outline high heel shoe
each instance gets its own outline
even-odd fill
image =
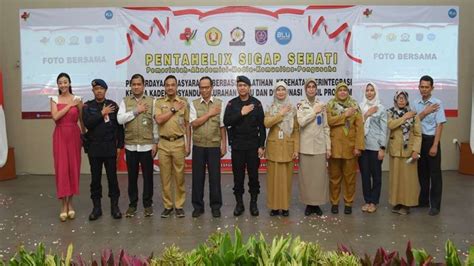
[[[61,212],[59,216],[61,222],[65,222],[67,220],[68,216],[69,215],[65,212]]]
[[[69,212],[68,210],[67,217],[70,219],[74,219],[75,217],[75,211],[74,210],[70,210]]]

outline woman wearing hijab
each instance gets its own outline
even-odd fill
[[[365,149],[359,158],[359,167],[362,179],[363,194],[365,203],[362,207],[362,211],[372,213],[376,211],[376,206],[379,202],[381,188],[382,168],[382,163],[385,153],[387,126],[387,114],[385,108],[380,102],[377,87],[372,83],[368,83],[366,86],[363,100],[361,104],[361,109],[364,121]]]
[[[421,128],[419,119],[414,111],[411,111],[408,100],[408,93],[404,91],[397,91],[394,97],[394,106],[388,110],[388,128],[391,130],[389,143],[390,165],[389,188],[389,203],[394,206],[392,212],[404,215],[409,214],[409,207],[418,205],[418,199],[420,190],[420,186],[418,181],[417,164],[421,147]]]
[[[348,85],[342,82],[336,86],[335,97],[328,102],[328,123],[330,127],[331,147],[331,157],[329,161],[330,190],[331,212],[336,215],[339,211],[339,199],[342,183],[344,180],[344,201],[345,205],[344,214],[351,214],[355,191],[356,182],[355,178],[356,174],[357,158],[361,153],[364,148],[364,126],[362,116],[358,104],[349,94]]]
[[[286,83],[281,81],[275,84],[274,93],[274,101],[268,109],[265,115],[264,121],[265,127],[270,129],[268,134],[266,147],[267,169],[267,205],[270,210],[270,216],[280,215],[289,216],[289,208],[292,188],[293,160],[298,158],[299,142],[299,129],[295,118],[296,112],[289,100]]]
[[[305,215],[308,216],[314,213],[321,217],[323,213],[319,206],[328,203],[329,193],[329,182],[326,169],[326,161],[331,155],[331,142],[325,103],[321,101],[316,97],[317,91],[317,85],[315,79],[307,79],[304,86],[306,97],[298,103],[297,114],[297,118],[300,129],[299,169],[299,179],[300,201],[306,204]]]

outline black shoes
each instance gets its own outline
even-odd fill
[[[400,204],[395,205],[392,209],[392,213],[398,213],[399,211],[403,206]]]
[[[242,215],[245,210],[245,208],[242,201],[239,202],[238,201],[235,207],[234,212],[233,211],[234,216],[238,216]]]
[[[118,206],[119,205],[112,205],[111,208],[111,215],[113,218],[114,219],[120,219],[122,218],[122,214]]]
[[[167,209],[166,207],[161,214],[161,218],[166,218],[170,217],[171,213],[172,215],[173,209],[174,208]]]
[[[92,211],[89,216],[89,220],[92,221],[97,220],[101,215],[102,217],[102,211],[100,207],[94,207]]]
[[[257,206],[257,203],[255,202],[251,202],[250,205],[250,212],[252,216],[259,216],[259,210]]]
[[[204,212],[205,211],[201,210],[194,209],[192,213],[192,217],[196,218],[201,216]]]
[[[436,208],[432,208],[430,209],[428,214],[431,216],[435,216],[439,214],[440,212],[440,210]]]
[[[344,209],[344,214],[351,214],[352,212],[352,207],[350,206],[345,206]]]
[[[339,212],[339,206],[337,205],[332,205],[331,209],[331,213],[336,214],[340,213]]]
[[[258,194],[251,194],[250,208],[250,212],[252,216],[259,216],[259,212],[258,208],[257,203]]]
[[[242,215],[245,210],[245,207],[244,207],[242,195],[235,195],[236,203],[236,205],[233,212],[234,216],[238,216]]]
[[[282,213],[282,216],[288,217],[289,215],[289,210],[282,210],[281,215]]]
[[[307,205],[305,211],[305,216],[309,216],[314,213],[319,216],[322,216],[323,213],[319,205]],[[337,205],[332,205],[335,206],[337,207]]]
[[[214,218],[218,218],[221,217],[221,213],[219,209],[213,209],[212,211],[212,215]]]
[[[319,206],[315,206],[314,209],[314,213],[319,216],[322,216],[323,214],[323,213],[320,207]]]
[[[185,214],[183,209],[181,208],[176,208],[176,217],[181,218],[185,217]]]
[[[276,216],[280,215],[280,211],[278,210],[271,210],[270,212],[270,216]]]

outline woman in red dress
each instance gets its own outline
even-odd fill
[[[81,132],[85,132],[81,117],[82,107],[82,102],[80,97],[72,94],[71,81],[69,75],[65,73],[58,74],[57,81],[59,96],[50,96],[51,113],[52,117],[56,124],[53,135],[53,152],[56,182],[57,196],[62,201],[62,206],[60,214],[60,220],[64,222],[68,219],[74,219],[75,213],[72,204],[73,195],[79,194],[79,180],[81,160]],[[76,122],[80,121],[81,130]]]

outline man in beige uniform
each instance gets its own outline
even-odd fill
[[[155,119],[159,126],[160,139],[158,145],[158,154],[160,162],[160,170],[162,189],[162,196],[165,210],[161,213],[161,218],[166,218],[170,216],[173,211],[173,205],[176,210],[176,216],[180,218],[185,216],[183,208],[185,200],[184,168],[185,164],[185,157],[189,155],[190,151],[190,137],[191,133],[189,125],[189,107],[186,99],[181,97],[177,96],[177,80],[175,76],[169,75],[164,79],[166,96],[156,101],[155,108],[156,112]],[[175,189],[174,196],[174,205],[172,198],[172,180],[174,176]]]

